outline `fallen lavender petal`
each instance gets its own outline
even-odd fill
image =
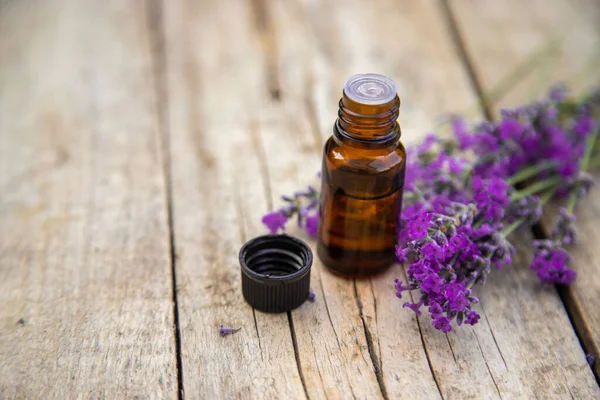
[[[224,325],[221,325],[219,329],[219,334],[223,337],[237,332],[242,328],[227,328],[222,326]]]

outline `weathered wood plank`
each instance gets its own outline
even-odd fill
[[[96,398],[137,397],[176,398],[177,389],[169,240],[159,135],[144,8],[128,2],[58,1],[3,2],[0,6],[0,203],[0,391],[1,398]]]
[[[491,104],[494,110],[504,106],[512,106],[532,100],[541,95],[548,85],[557,81],[563,81],[578,94],[600,82],[600,35],[597,28],[597,4],[593,7],[585,2],[554,1],[550,2],[539,0],[525,4],[517,1],[501,2],[486,1],[482,2],[456,1],[451,4],[466,46],[484,90],[489,90],[515,66],[552,40],[557,40],[553,50],[549,53],[504,97]],[[578,279],[573,285],[565,289],[563,297],[586,349],[596,355],[600,354],[600,280],[598,273],[600,266],[600,251],[598,247],[600,231],[598,227],[600,192],[595,188],[577,210],[580,241],[572,250],[575,269],[578,273]],[[550,226],[557,207],[548,207],[545,222]],[[595,373],[600,376],[600,362],[595,364]]]
[[[191,398],[302,398],[304,391],[296,362],[289,320],[286,314],[270,315],[254,311],[244,300],[241,293],[238,251],[245,240],[264,232],[260,219],[271,200],[256,116],[267,95],[259,41],[256,35],[254,17],[249,2],[226,0],[217,2],[208,0],[199,2],[174,1],[164,3],[168,115],[171,149],[174,226],[177,261],[178,299],[181,327],[184,384],[186,395]],[[221,338],[217,330],[221,325],[243,329],[234,335]]]

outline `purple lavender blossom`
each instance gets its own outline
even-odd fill
[[[561,208],[559,218],[557,223],[552,233],[552,238],[563,246],[571,245],[576,242],[577,234],[574,225],[576,218],[572,213],[568,212],[565,208]]]
[[[449,318],[439,315],[441,316],[439,316],[433,320],[433,326],[437,329],[445,333],[446,333],[452,330],[452,329]]]
[[[586,353],[586,360],[588,364],[591,368],[592,367],[597,358],[596,356],[590,353]]]
[[[403,263],[408,261],[408,259],[407,255],[410,253],[411,249],[407,247],[405,248],[396,245],[395,248],[395,252],[397,259],[400,263]]]
[[[312,237],[316,237],[317,235],[318,229],[319,217],[318,212],[317,214],[310,216],[306,217],[306,230]]]
[[[429,227],[431,219],[431,215],[428,213],[423,213],[412,220],[408,224],[406,228],[409,238],[413,240],[420,239],[424,238],[427,234],[427,230]]]
[[[289,219],[280,211],[276,211],[265,215],[262,219],[263,224],[265,224],[269,230],[271,234],[274,234],[281,230],[285,230],[285,225]]]
[[[504,215],[504,209],[510,204],[510,200],[508,194],[510,186],[503,179],[499,178],[482,179],[478,176],[473,177],[473,198],[479,210],[485,210],[484,217],[487,219],[502,218]]]
[[[312,302],[315,302],[316,300],[316,295],[311,289],[309,292],[308,300]]]
[[[403,285],[402,281],[395,279],[396,296],[399,298],[402,298],[402,292],[409,290],[410,290],[410,287],[408,286]]]
[[[465,323],[471,325],[475,325],[478,321],[480,318],[479,314],[473,311],[471,311],[468,315],[466,320]]]
[[[475,229],[468,225],[458,225],[460,220],[472,223],[473,218],[464,218],[464,214],[471,214],[474,210],[466,205],[449,202],[447,211],[458,210],[457,215],[447,215],[424,212],[413,216],[405,225],[410,234],[403,235],[410,241],[396,248],[396,253],[400,261],[408,262],[408,254],[412,260],[408,268],[409,283],[405,285],[400,279],[395,281],[396,296],[402,299],[403,291],[418,290],[420,294],[419,302],[405,302],[403,307],[412,309],[417,315],[422,315],[422,307],[426,307],[432,317],[432,323],[435,328],[447,333],[452,329],[451,321],[456,318],[458,324],[462,324],[465,315],[471,315],[471,305],[479,301],[472,296],[470,287],[484,271],[470,268],[473,264],[474,257],[478,257],[480,253],[476,244],[472,242],[469,233],[479,233],[481,229]],[[476,313],[468,320],[473,324],[477,322]],[[489,263],[483,262],[482,269],[489,268]]]
[[[574,125],[573,129],[575,133],[578,137],[583,138],[587,137],[593,130],[595,124],[593,118],[589,115],[583,115],[578,118]]]
[[[231,334],[238,332],[241,328],[227,328],[222,326],[224,325],[221,325],[219,329],[219,332],[220,336],[224,337]]]
[[[526,128],[518,121],[513,119],[505,119],[498,125],[499,137],[503,140],[519,140],[523,133]]]
[[[551,88],[551,89],[549,93],[549,97],[552,101],[559,102],[563,101],[566,97],[568,93],[568,91],[567,87],[563,84],[558,84]]]
[[[409,308],[415,312],[416,314],[420,316],[422,313],[420,309],[420,307],[425,303],[422,301],[417,302],[419,303],[410,303],[408,302],[403,304],[404,309],[405,308]]]
[[[535,256],[531,265],[532,270],[536,271],[538,277],[542,283],[549,284],[561,284],[566,285],[572,283],[576,278],[576,272],[569,268],[567,264],[569,256],[564,250],[558,249],[550,251],[548,255],[544,256],[540,255]]]
[[[508,222],[513,222],[520,219],[525,219],[526,225],[530,226],[536,224],[540,219],[542,215],[542,208],[540,202],[540,198],[537,196],[530,195],[516,201],[510,203],[510,204],[506,210],[506,214]]]
[[[472,147],[475,143],[473,136],[468,130],[467,124],[465,120],[458,117],[453,119],[452,124],[452,129],[457,140],[459,145],[460,149],[464,150]]]

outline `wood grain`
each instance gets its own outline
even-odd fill
[[[551,8],[546,1],[535,1],[525,4],[514,1],[504,2],[485,1],[481,2],[456,1],[451,4],[467,49],[484,91],[488,91],[517,65],[530,57],[552,40],[556,41],[553,51],[542,57],[507,95],[490,104],[494,111],[501,107],[512,106],[533,100],[540,96],[550,83],[558,81],[565,82],[577,95],[600,83],[600,34],[596,22],[598,6],[584,2],[553,1]],[[563,298],[585,347],[588,352],[600,355],[600,280],[597,275],[600,270],[600,251],[597,246],[600,191],[594,187],[589,197],[576,210],[581,241],[572,249],[574,267],[578,274],[578,279],[572,286],[563,289]],[[545,213],[546,229],[552,226],[558,207],[550,206]],[[600,363],[596,362],[594,371],[600,377]],[[496,41],[496,37],[502,37],[503,41]],[[494,40],[494,47],[488,44]],[[513,12],[518,6],[520,11]]]
[[[131,2],[75,2],[57,1],[3,2],[0,6],[0,214],[0,398],[56,398],[177,397],[171,275],[164,181],[145,17]]]

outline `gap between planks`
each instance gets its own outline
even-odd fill
[[[477,75],[476,71],[468,53],[458,27],[457,22],[448,4],[448,0],[438,0],[442,16],[446,23],[446,27],[449,33],[451,43],[453,44],[455,51],[465,70],[472,88],[478,98],[478,103],[484,115],[487,120],[493,120],[493,115],[491,109],[491,105]]]
[[[381,364],[381,360],[378,356],[373,344],[373,337],[367,325],[363,311],[363,305],[357,290],[356,279],[353,279],[354,296],[359,314],[363,327],[369,355],[371,360],[379,388],[382,396],[384,400],[389,400],[389,398],[385,384]],[[376,302],[374,294],[373,295],[374,302]],[[372,283],[371,288],[372,290]]]
[[[177,398],[181,400],[185,398],[182,356],[181,335],[177,289],[177,277],[176,270],[177,258],[175,242],[173,205],[172,175],[171,168],[171,148],[168,122],[166,111],[169,105],[166,77],[166,45],[164,27],[162,0],[146,0],[146,10],[147,30],[154,88],[156,110],[161,146],[162,168],[166,192],[166,200],[171,268],[173,313],[174,321],[173,333],[175,338],[175,343],[177,378]]]

